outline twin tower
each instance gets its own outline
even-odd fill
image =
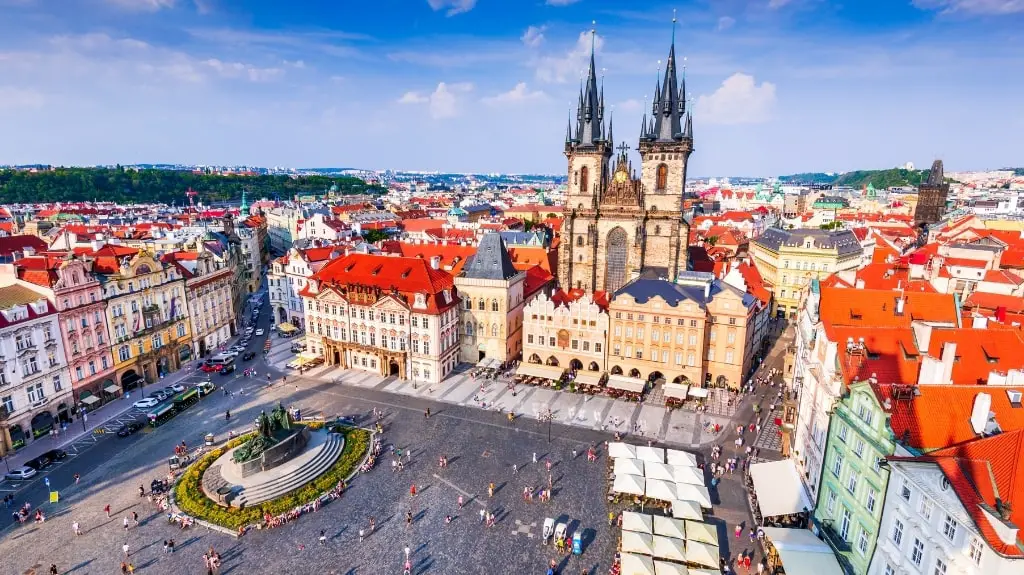
[[[673,37],[663,78],[657,79],[650,116],[645,112],[642,120],[638,149],[642,162],[638,179],[628,157],[629,145],[614,146],[612,117],[605,118],[603,86],[598,87],[593,47],[586,82],[581,88],[575,122],[570,119],[563,150],[568,160],[568,188],[565,197],[558,272],[560,288],[608,292],[610,296],[637,274],[671,280],[687,269],[687,250],[689,225],[684,218],[684,194],[688,159],[693,149],[691,112],[686,107],[685,75],[678,81],[673,31]]]

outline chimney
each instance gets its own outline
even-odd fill
[[[441,256],[432,256],[430,260],[430,264],[431,268],[435,269],[439,269],[441,258]]]
[[[710,293],[712,282],[711,283],[710,281],[705,283],[704,288],[704,299],[707,300],[710,298]]]
[[[895,304],[895,312],[897,316],[903,316],[906,299],[905,297],[897,297]]]
[[[972,329],[987,329],[988,318],[979,314],[974,314],[972,318]]]
[[[858,289],[864,289],[865,287],[865,283],[863,279],[857,279],[855,283],[855,288]]]
[[[952,384],[952,379],[951,375],[956,354],[956,348],[957,346],[955,342],[947,342],[943,345],[941,359],[943,368],[942,375],[942,379],[941,384]]]

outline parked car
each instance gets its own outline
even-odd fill
[[[202,365],[201,370],[204,372],[209,373],[217,371],[220,367],[207,362]]]
[[[11,470],[5,474],[5,478],[12,480],[26,480],[36,475],[38,471],[28,466],[23,466]]]
[[[68,454],[64,450],[60,449],[52,449],[42,454],[44,456],[49,457],[51,461],[57,461],[62,460],[66,458]]]
[[[220,368],[219,373],[221,375],[226,375],[235,371],[236,367],[233,362],[224,365]]]
[[[177,392],[173,387],[169,386],[167,387],[166,387],[161,390],[165,395],[167,397],[173,397]]]
[[[168,394],[165,390],[159,390],[161,391],[154,392],[151,397],[155,398],[159,401],[163,401],[167,399],[172,394]]]
[[[118,429],[117,434],[120,437],[126,437],[142,429],[143,425],[137,421],[133,421],[123,425]]]
[[[156,398],[151,396],[137,401],[133,403],[133,408],[145,409],[153,407],[158,404],[160,400]]]
[[[31,468],[37,471],[44,469],[52,463],[52,460],[44,454],[27,461],[24,464],[24,466]]]
[[[264,335],[265,332],[263,328],[260,328],[256,330],[255,333],[256,336],[260,336]]]
[[[292,353],[299,353],[305,350],[307,346],[303,343],[296,343],[292,345],[290,349]]]
[[[244,353],[246,350],[246,346],[242,345],[235,345],[230,348],[230,351],[238,353]]]
[[[247,351],[242,357],[242,361],[247,361],[251,360],[256,356],[255,352],[251,351]]]
[[[179,393],[185,391],[185,387],[183,385],[179,384],[172,384],[168,387],[174,391]]]

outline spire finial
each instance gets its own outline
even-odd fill
[[[596,37],[596,20],[592,20],[591,39],[591,51],[592,57],[595,53]]]
[[[676,28],[677,18],[676,13],[676,9],[673,9],[672,26],[672,43],[674,46]]]

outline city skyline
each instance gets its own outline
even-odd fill
[[[994,0],[918,0],[895,4],[871,0],[848,7],[817,0],[787,0],[650,3],[640,11],[597,0],[521,2],[514,9],[485,0],[415,0],[340,8],[313,1],[283,9],[273,3],[218,0],[77,0],[58,13],[36,0],[0,0],[0,32],[7,40],[0,53],[0,119],[14,136],[0,144],[0,163],[98,164],[167,163],[279,166],[328,166],[454,172],[565,173],[562,140],[593,42],[617,137],[635,147],[640,120],[671,42],[673,8],[677,9],[676,51],[687,63],[687,90],[694,98],[694,148],[690,174],[765,176],[799,172],[883,168],[912,161],[922,167],[941,156],[951,170],[994,168],[1017,163],[1010,137],[1024,125],[1024,115],[1012,99],[1024,82],[1005,73],[1024,61],[1024,48],[1014,40],[1024,9],[1018,2]]]

